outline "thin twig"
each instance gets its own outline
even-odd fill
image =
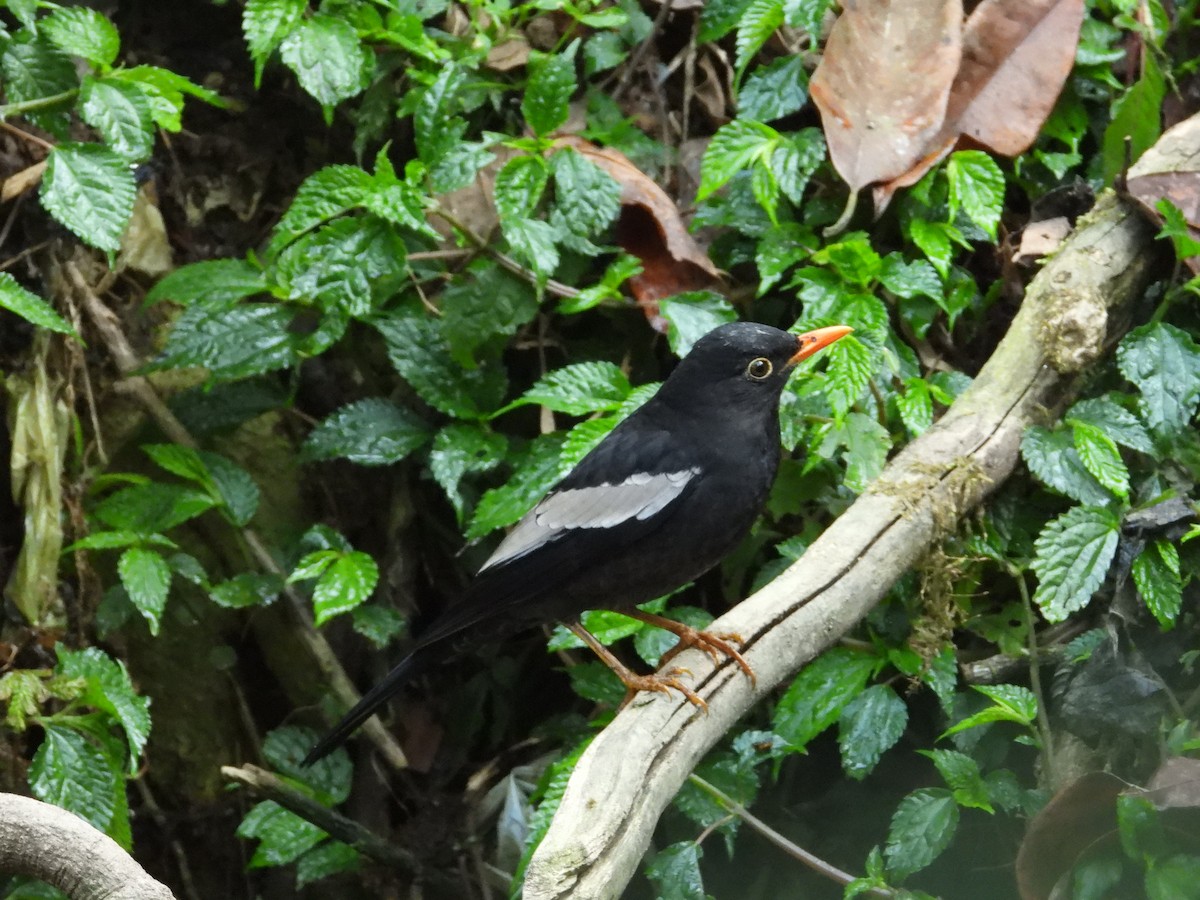
[[[626,63],[617,84],[609,94],[615,103],[627,88],[635,72],[642,62],[642,57],[648,52],[649,46],[662,29],[671,10],[673,0],[664,0],[654,20],[650,34],[635,48]]]
[[[1045,762],[1049,772],[1055,772],[1052,734],[1046,706],[1046,698],[1042,688],[1040,669],[1041,662],[1032,604],[1025,578],[1024,572],[1014,569],[1012,573],[1015,579],[1024,610],[1028,634],[1029,669],[1031,689],[1035,695],[1037,703],[1037,719]]]
[[[756,817],[735,800],[715,786],[694,773],[689,776],[689,780],[712,797],[727,811],[741,819],[751,828],[771,843],[820,875],[844,886],[856,880],[855,876],[842,870],[807,851]],[[891,898],[896,896],[895,892],[881,888],[870,888],[866,893],[870,896]]]

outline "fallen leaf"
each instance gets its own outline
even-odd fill
[[[527,41],[522,37],[514,37],[492,47],[487,54],[486,63],[487,67],[496,71],[504,72],[524,66],[528,62],[530,55],[530,47]]]
[[[843,12],[833,26],[822,58],[810,82],[810,95],[820,111],[833,165],[854,191],[874,182],[890,181],[909,171],[928,151],[930,142],[942,129],[951,87],[961,59],[962,0],[913,0],[901,4],[883,0],[846,0]]]
[[[1130,178],[1127,183],[1128,192],[1139,204],[1147,216],[1159,226],[1165,221],[1157,208],[1159,200],[1166,199],[1182,213],[1187,223],[1187,231],[1194,240],[1200,241],[1200,171],[1178,171],[1148,174]],[[1194,255],[1181,260],[1196,274],[1200,274],[1200,255]]]
[[[1015,264],[1027,266],[1055,251],[1071,231],[1071,223],[1065,215],[1029,224],[1022,231],[1020,245],[1012,256]]]

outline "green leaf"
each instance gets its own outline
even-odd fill
[[[1161,855],[1166,848],[1166,839],[1159,813],[1149,798],[1135,794],[1126,794],[1117,796],[1117,821],[1122,849],[1129,858],[1136,860],[1143,860]]]
[[[811,740],[839,719],[845,706],[862,692],[878,661],[874,656],[845,648],[836,647],[826,651],[805,667],[792,683],[777,705],[773,714],[773,730],[796,748],[802,748]]]
[[[257,839],[259,843],[248,865],[251,869],[285,865],[298,859],[326,837],[326,833],[314,825],[285,809],[272,801],[264,801],[254,806],[240,824],[236,832],[239,837]]]
[[[208,483],[223,507],[230,521],[239,526],[246,526],[257,512],[260,496],[260,491],[252,476],[245,469],[219,454],[199,450],[199,456],[209,473]]]
[[[170,300],[184,305],[203,304],[214,307],[230,307],[239,300],[266,291],[267,285],[261,269],[243,259],[219,259],[203,261],[180,267],[162,278],[147,294],[145,300],[147,304]]]
[[[896,878],[903,878],[928,866],[950,845],[957,827],[959,816],[958,807],[950,791],[936,788],[927,788],[912,792],[902,800],[892,819],[885,851],[889,872]]]
[[[351,610],[353,629],[369,639],[377,649],[382,649],[403,633],[407,627],[407,621],[403,615],[391,607],[369,604],[365,604]]]
[[[783,0],[752,0],[739,18],[736,39],[737,62],[735,78],[740,81],[742,75],[754,57],[766,42],[784,22]]]
[[[1112,496],[1087,469],[1075,446],[1073,432],[1065,429],[1049,431],[1039,426],[1032,426],[1026,430],[1021,442],[1021,454],[1031,473],[1050,488],[1081,503],[1092,505],[1099,505],[1112,501]]]
[[[302,451],[302,458],[308,460],[348,459],[361,465],[388,465],[402,460],[425,443],[429,437],[429,427],[417,415],[382,398],[369,398],[346,405],[320,423],[306,438]]]
[[[317,881],[339,873],[357,871],[361,863],[361,858],[357,850],[347,844],[334,840],[329,840],[302,855],[296,863],[296,888],[302,891],[305,887]]]
[[[590,702],[615,707],[619,706],[626,694],[626,689],[609,667],[598,661],[590,661],[570,666],[567,671],[572,691],[581,698]]]
[[[157,636],[171,581],[171,571],[165,559],[159,553],[137,546],[128,548],[121,556],[118,565],[118,571],[122,584],[134,605],[147,620],[151,634]]]
[[[247,303],[225,310],[194,306],[187,308],[175,322],[160,356],[152,365],[151,369],[202,367],[208,370],[211,378],[218,381],[238,379],[291,366],[297,362],[296,338],[290,331],[293,315],[288,308],[274,304],[255,304]]]
[[[0,67],[7,103],[26,103],[69,92],[78,87],[79,79],[72,59],[43,38],[39,39],[31,31],[23,31],[9,40],[0,52]],[[42,111],[30,111],[27,115],[30,121],[46,129],[61,139],[66,140],[70,118],[65,108],[52,108]]]
[[[550,172],[548,165],[540,155],[521,155],[510,159],[496,175],[494,187],[494,199],[497,211],[502,220],[527,218],[534,213],[547,186]]]
[[[954,800],[961,806],[982,809],[990,813],[994,810],[989,799],[988,788],[984,781],[978,763],[971,757],[956,750],[936,749],[918,751],[932,760],[949,788],[953,791]]]
[[[950,233],[954,232],[953,226],[946,223],[927,220],[919,217],[914,217],[904,224],[910,238],[926,256],[942,278],[947,278],[953,256]]]
[[[576,89],[574,58],[580,42],[576,40],[558,54],[543,54],[533,51],[528,66],[530,75],[521,105],[523,115],[536,135],[546,135],[566,121],[569,111],[569,102]]]
[[[131,217],[136,191],[133,174],[126,161],[111,150],[98,144],[60,143],[49,154],[41,192],[42,204],[55,218],[89,245],[113,253],[120,248],[121,237]]]
[[[943,738],[982,724],[999,721],[1007,721],[1030,727],[1037,715],[1037,699],[1031,690],[1020,686],[1003,684],[991,686],[972,685],[975,690],[993,700],[993,705],[963,719],[944,732]]]
[[[332,121],[332,108],[342,101],[358,95],[369,85],[374,63],[374,55],[362,43],[352,25],[331,15],[318,14],[304,20],[287,33],[280,45],[281,59],[296,75],[301,87],[322,105],[327,124]]]
[[[902,420],[913,436],[921,435],[933,423],[933,400],[928,384],[923,379],[914,377],[904,380],[905,392],[894,396],[895,401]]]
[[[794,204],[798,206],[802,203],[804,191],[809,179],[826,158],[826,146],[823,136],[817,128],[804,128],[792,135],[782,137],[770,159],[770,170],[774,176],[782,193]]]
[[[39,29],[54,44],[64,52],[84,59],[100,67],[108,67],[115,61],[120,48],[120,38],[117,29],[107,17],[95,10],[83,7],[57,8],[39,22]]]
[[[1132,575],[1142,599],[1163,628],[1172,627],[1180,610],[1182,602],[1182,588],[1180,564],[1178,549],[1169,541],[1159,539],[1147,545],[1132,563]]]
[[[480,426],[463,423],[453,423],[446,426],[435,435],[432,448],[429,455],[429,470],[435,481],[442,487],[455,510],[459,525],[463,523],[466,504],[459,486],[463,477],[468,473],[489,471],[502,461],[507,447],[507,440],[504,435],[491,432]]]
[[[1164,76],[1156,57],[1141,60],[1141,76],[1112,106],[1110,122],[1103,135],[1102,156],[1104,185],[1111,185],[1118,174],[1124,170],[1127,157],[1134,163],[1156,142],[1161,132],[1161,112],[1166,89]],[[1129,146],[1128,152],[1126,146],[1127,138]]]
[[[838,741],[841,752],[843,770],[850,778],[861,781],[874,769],[883,753],[892,747],[902,736],[908,721],[907,706],[889,685],[874,685],[867,688],[844,707],[840,716]]]
[[[735,175],[747,168],[757,159],[762,157],[778,143],[779,135],[774,129],[760,123],[744,120],[736,120],[721,127],[712,138],[704,154],[701,167],[701,182],[695,201],[702,201],[728,182]]]
[[[226,581],[211,587],[208,592],[210,599],[220,607],[236,609],[268,605],[276,600],[283,587],[283,581],[277,574],[269,573],[243,572]]]
[[[269,254],[274,255],[303,234],[330,220],[365,204],[375,188],[375,179],[360,167],[347,165],[332,165],[319,170],[305,179],[301,184],[289,207],[275,228],[268,249]]]
[[[132,162],[141,161],[149,157],[153,149],[154,135],[154,121],[149,100],[138,86],[123,80],[86,78],[83,83],[80,106],[80,113],[83,120],[96,129],[107,144],[120,156]]]
[[[634,634],[634,647],[639,656],[652,667],[657,667],[665,654],[677,645],[679,639],[673,634],[663,629],[652,627],[646,627]],[[705,629],[713,622],[713,616],[705,610],[694,607],[674,606],[669,611],[668,618],[678,621],[697,629]]]
[[[704,889],[699,863],[702,853],[700,845],[693,841],[685,841],[667,846],[649,859],[645,866],[646,877],[655,885],[658,900],[706,900],[707,895]]]
[[[677,356],[682,357],[688,353],[695,342],[718,326],[737,320],[737,313],[728,300],[713,291],[694,291],[682,293],[659,301],[659,311],[668,324],[667,336],[670,347]]]
[[[753,0],[708,0],[701,9],[697,39],[698,43],[708,43],[718,40],[736,27]]]
[[[48,724],[45,730],[45,738],[35,754],[30,766],[28,777],[31,790],[38,799],[75,813],[101,831],[107,831],[113,820],[116,807],[114,798],[116,791],[125,789],[107,756],[78,731],[55,724]]]
[[[857,412],[850,412],[843,421],[835,426],[835,435],[845,446],[846,475],[842,483],[853,492],[860,493],[882,472],[892,445],[891,437],[886,428],[873,417]]]
[[[370,555],[361,551],[352,551],[337,558],[319,578],[313,593],[313,602],[316,625],[321,625],[337,615],[350,611],[367,600],[377,584],[379,575],[378,566]]]
[[[1149,323],[1134,330],[1122,340],[1117,352],[1117,362],[1122,374],[1140,389],[1139,408],[1146,423],[1155,431],[1166,434],[1177,432],[1189,423],[1200,401],[1200,349],[1187,333],[1169,324]]]
[[[533,442],[520,459],[512,475],[506,484],[488,491],[481,498],[465,536],[469,540],[475,540],[496,529],[515,523],[558,481],[562,474],[559,456],[563,438],[560,434],[542,435]]]
[[[537,219],[512,219],[506,221],[503,226],[504,234],[514,254],[528,263],[530,267],[539,277],[539,283],[550,276],[558,267],[560,259],[557,243],[561,236],[556,228],[547,222]]]
[[[1145,887],[1148,900],[1195,900],[1200,897],[1200,856],[1180,853],[1164,858],[1154,858],[1147,861],[1147,869],[1145,877]]]
[[[1144,427],[1134,414],[1124,408],[1109,395],[1078,402],[1067,410],[1064,419],[1068,424],[1085,423],[1099,429],[1118,444],[1143,453],[1154,453],[1154,447],[1150,437]]]
[[[785,22],[790,26],[801,29],[814,37],[820,34],[822,21],[832,4],[832,0],[784,0]]]
[[[262,752],[264,759],[279,772],[304,784],[312,791],[317,801],[329,807],[344,802],[349,798],[353,776],[353,768],[348,757],[344,752],[334,753],[306,767],[302,762],[320,735],[317,731],[305,727],[285,726],[271,730],[263,741]]]
[[[94,507],[92,512],[95,517],[112,528],[147,534],[163,532],[200,515],[215,505],[214,498],[202,492],[180,486],[150,482],[126,487],[111,494]]]
[[[575,415],[584,415],[595,412],[616,410],[628,397],[632,389],[627,377],[616,364],[605,361],[590,361],[564,366],[547,373],[509,407],[532,404],[545,406],[555,411]]]
[[[946,166],[946,172],[949,184],[949,202],[950,216],[952,223],[959,208],[994,241],[997,236],[997,228],[1004,203],[1005,179],[998,165],[987,153],[977,150],[963,150],[952,154]]]
[[[498,360],[489,359],[472,369],[462,369],[456,364],[447,342],[441,333],[438,322],[419,314],[404,313],[377,319],[373,323],[384,339],[389,359],[397,371],[428,404],[446,414],[465,419],[483,419],[500,404],[506,385],[506,373]]]
[[[808,98],[808,79],[801,54],[784,56],[754,70],[746,79],[738,96],[738,114],[740,118],[764,122],[769,122],[795,113],[804,107]]]
[[[106,81],[120,81],[135,85],[143,94],[149,104],[152,118],[158,127],[171,132],[179,132],[182,127],[182,114],[185,95],[193,97],[218,108],[225,108],[230,105],[215,92],[196,84],[189,79],[172,71],[155,66],[143,65],[115,70],[105,76]]]
[[[466,129],[466,123],[454,115],[459,109],[459,94],[467,80],[466,72],[454,63],[443,66],[435,81],[420,95],[413,116],[414,135],[419,158],[429,166],[434,167],[443,160],[462,139]]]
[[[0,306],[20,316],[36,326],[55,332],[77,336],[75,329],[52,308],[44,299],[21,286],[10,273],[0,271]]]
[[[554,175],[555,204],[550,221],[553,226],[563,232],[586,238],[597,234],[615,220],[620,210],[621,187],[614,178],[580,153],[569,147],[556,152],[550,159],[550,167]]]
[[[1167,198],[1162,198],[1155,204],[1155,208],[1161,216],[1163,221],[1158,237],[1170,239],[1177,259],[1182,260],[1200,254],[1200,241],[1193,236],[1192,227],[1184,213]]]
[[[43,674],[37,671],[21,669],[10,669],[0,679],[0,700],[7,704],[4,721],[9,728],[18,733],[26,730],[28,720],[39,713],[40,704],[46,702],[54,696],[49,689]]]
[[[487,346],[496,335],[511,336],[536,316],[538,308],[537,298],[529,284],[514,277],[489,259],[473,265],[443,290],[441,329],[456,362],[468,369],[475,368],[478,348]]]
[[[175,546],[173,542],[160,535],[147,536],[136,532],[128,531],[100,531],[87,536],[71,544],[63,552],[73,552],[77,550],[92,549],[113,549],[151,542],[165,546]]]
[[[1074,423],[1073,428],[1075,447],[1085,468],[1106,488],[1121,498],[1127,498],[1129,490],[1129,473],[1114,441],[1097,427],[1084,423]]]
[[[255,89],[259,88],[265,65],[270,56],[301,21],[307,5],[305,0],[247,0],[242,14],[242,26],[250,56],[255,66]]]
[[[277,278],[286,287],[289,299],[314,303],[324,309],[341,309],[354,318],[366,317],[398,291],[408,278],[407,246],[394,225],[376,216],[369,215],[339,218],[296,240],[281,254],[277,268]]]
[[[917,260],[907,263],[899,252],[893,252],[884,257],[878,275],[880,281],[891,293],[906,299],[923,296],[940,303],[944,300],[944,292],[942,282],[932,264],[926,260]]]
[[[149,700],[136,694],[127,671],[122,663],[107,656],[102,650],[93,647],[78,651],[71,651],[60,645],[56,649],[59,661],[55,672],[67,678],[81,679],[87,684],[80,699],[87,704],[111,715],[124,729],[130,751],[129,770],[132,775],[137,771],[140,755],[150,732]]]
[[[211,484],[211,477],[208,468],[202,460],[198,451],[190,447],[174,444],[154,444],[141,446],[143,450],[158,465],[165,470],[206,487]]]
[[[1104,579],[1116,550],[1119,534],[1119,521],[1110,511],[1096,507],[1075,507],[1046,525],[1035,542],[1035,558],[1030,565],[1040,580],[1033,599],[1049,622],[1058,622],[1087,604]]]
[[[878,366],[877,355],[872,349],[851,334],[826,349],[824,353],[827,360],[826,375],[827,385],[826,394],[837,417],[846,415],[867,387]]]

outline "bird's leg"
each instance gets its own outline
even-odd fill
[[[661,692],[669,695],[671,687],[684,695],[691,703],[707,712],[707,703],[692,689],[681,682],[676,676],[688,672],[688,670],[676,667],[666,671],[660,671],[650,675],[639,675],[628,668],[606,647],[578,622],[565,623],[567,628],[578,637],[612,670],[626,687],[628,693],[622,705],[628,702],[638,691],[650,691]]]
[[[713,634],[661,616],[636,609],[622,610],[622,614],[639,620],[668,631],[678,636],[680,642],[662,657],[659,664],[664,664],[688,647],[698,647],[710,655],[715,662],[719,662],[718,652],[735,661],[751,681],[752,685],[756,685],[756,676],[749,664],[741,654],[729,641],[741,642],[742,638],[738,635],[726,634]]]

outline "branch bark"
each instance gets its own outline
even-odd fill
[[[0,794],[0,873],[23,875],[39,879],[61,890],[73,900],[175,900],[172,892],[150,876],[113,840],[73,813],[34,799],[12,794]]]
[[[529,864],[524,885],[525,900],[619,898],[648,845],[659,816],[704,754],[753,706],[862,619],[896,581],[1009,475],[1017,463],[1020,438],[1028,425],[1046,419],[1069,400],[1076,377],[1105,353],[1123,333],[1128,307],[1147,285],[1154,270],[1153,229],[1130,207],[1110,195],[1102,199],[1060,251],[1035,278],[1007,335],[972,385],[936,425],[898,454],[879,478],[786,572],[710,626],[715,632],[733,632],[747,638],[742,652],[758,674],[757,688],[729,661],[716,666],[701,651],[688,651],[676,660],[695,674],[695,689],[709,703],[707,716],[682,699],[658,694],[639,698],[622,711],[582,755],[549,830]],[[1198,117],[1173,129],[1133,172],[1168,169],[1170,153],[1196,153]],[[1174,133],[1190,125],[1186,138]],[[1181,149],[1167,149],[1171,137]]]

